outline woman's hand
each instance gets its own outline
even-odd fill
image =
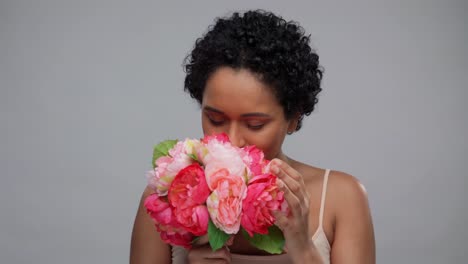
[[[231,255],[227,247],[223,247],[217,251],[213,251],[208,243],[208,234],[200,238],[189,252],[188,255],[188,263],[193,264],[205,263],[214,264],[226,264],[231,263]],[[227,245],[231,245],[233,241],[233,237],[225,244]]]
[[[281,212],[273,212],[276,219],[276,224],[283,232],[285,239],[288,253],[295,263],[321,263],[321,258],[312,241],[309,232],[309,205],[310,197],[306,189],[303,177],[299,172],[294,169],[285,162],[275,158],[271,163],[270,171],[278,177],[278,186],[284,193],[285,200],[287,201],[290,211],[288,216]]]

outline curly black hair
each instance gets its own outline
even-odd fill
[[[246,69],[258,76],[260,80],[271,87],[278,100],[283,107],[286,118],[289,119],[299,114],[299,120],[296,131],[301,128],[304,115],[309,116],[318,100],[317,95],[322,90],[320,85],[324,69],[319,64],[319,57],[309,45],[310,35],[306,35],[303,28],[293,21],[287,21],[273,13],[262,10],[254,10],[241,14],[237,12],[226,18],[217,18],[214,25],[210,26],[202,38],[197,39],[194,48],[184,61],[186,76],[184,84],[184,90],[189,92],[191,97],[195,99],[201,104],[206,82],[212,73],[221,67],[226,66],[236,69]]]

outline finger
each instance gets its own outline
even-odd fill
[[[291,228],[293,225],[292,221],[289,218],[284,212],[278,211],[274,211],[273,214],[275,218],[275,224],[283,233],[286,239],[287,237],[288,239]]]
[[[277,174],[278,180],[281,180],[289,189],[295,195],[300,199],[303,196],[305,187],[299,182],[290,177],[286,174],[285,174],[283,170],[279,169]]]
[[[305,203],[304,199],[299,199],[297,195],[291,191],[289,187],[285,184],[283,180],[279,179],[278,178],[277,182],[279,189],[284,192],[284,197],[290,209],[292,214],[296,216],[302,216],[303,214],[305,205],[302,204]]]
[[[284,233],[286,228],[285,224],[287,223],[287,220],[282,218],[284,218],[284,213],[280,211],[272,211],[272,213],[275,219],[274,225],[275,225]]]
[[[209,241],[208,234],[198,237],[195,241],[193,241],[192,245],[195,246],[201,246],[207,244]]]
[[[208,256],[207,254],[207,259],[222,259],[227,261],[228,263],[231,262],[231,253],[227,247],[223,247],[215,251],[213,251],[210,247],[209,249],[211,253]]]
[[[223,247],[215,251],[212,251],[210,247],[211,253],[208,258],[217,259],[223,259],[229,262],[231,261],[231,255],[229,250],[227,247]]]
[[[303,181],[301,175],[301,181],[299,181],[299,182],[292,177],[287,174],[283,169],[274,165],[272,169],[272,170],[276,171],[276,174],[278,178],[277,183],[280,188],[281,181],[286,185],[288,189],[285,189],[284,185],[281,190],[285,191],[285,197],[287,197],[287,195],[292,195],[296,197],[300,203],[302,202],[305,204],[307,204],[306,208],[308,208],[309,198],[309,196],[306,190],[305,185]],[[293,202],[293,198],[289,197],[289,201]],[[287,191],[289,190],[290,192]]]
[[[305,184],[303,178],[300,173],[290,167],[289,165],[277,159],[271,167],[271,171],[279,178],[283,180],[292,192],[297,195],[300,200],[302,196],[307,198],[305,188]],[[282,165],[277,165],[280,161]]]
[[[272,165],[272,167],[277,167],[281,169],[288,175],[294,179],[298,181],[303,181],[303,177],[302,176],[298,171],[293,168],[287,163],[277,158],[276,158],[271,161]]]
[[[296,170],[283,161],[278,159],[274,159],[273,166],[272,166],[276,171],[278,175],[277,176],[282,179],[293,193],[297,195],[300,200],[303,199],[308,202],[309,202],[310,197],[305,184],[304,179],[301,173]]]

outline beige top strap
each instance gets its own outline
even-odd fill
[[[322,192],[321,203],[320,209],[319,224],[319,228],[322,228],[325,202],[327,188],[329,173],[330,173],[330,169],[326,169],[325,175],[324,176]]]

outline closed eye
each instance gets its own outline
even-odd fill
[[[263,128],[265,124],[263,123],[259,124],[247,124],[247,127],[252,130],[259,130]]]
[[[224,124],[224,121],[216,121],[212,119],[209,118],[210,123],[215,126],[220,126]]]
[[[220,126],[224,124],[225,120],[225,119],[222,115],[215,113],[205,112],[206,117],[207,117],[211,124],[213,124],[215,126]]]

